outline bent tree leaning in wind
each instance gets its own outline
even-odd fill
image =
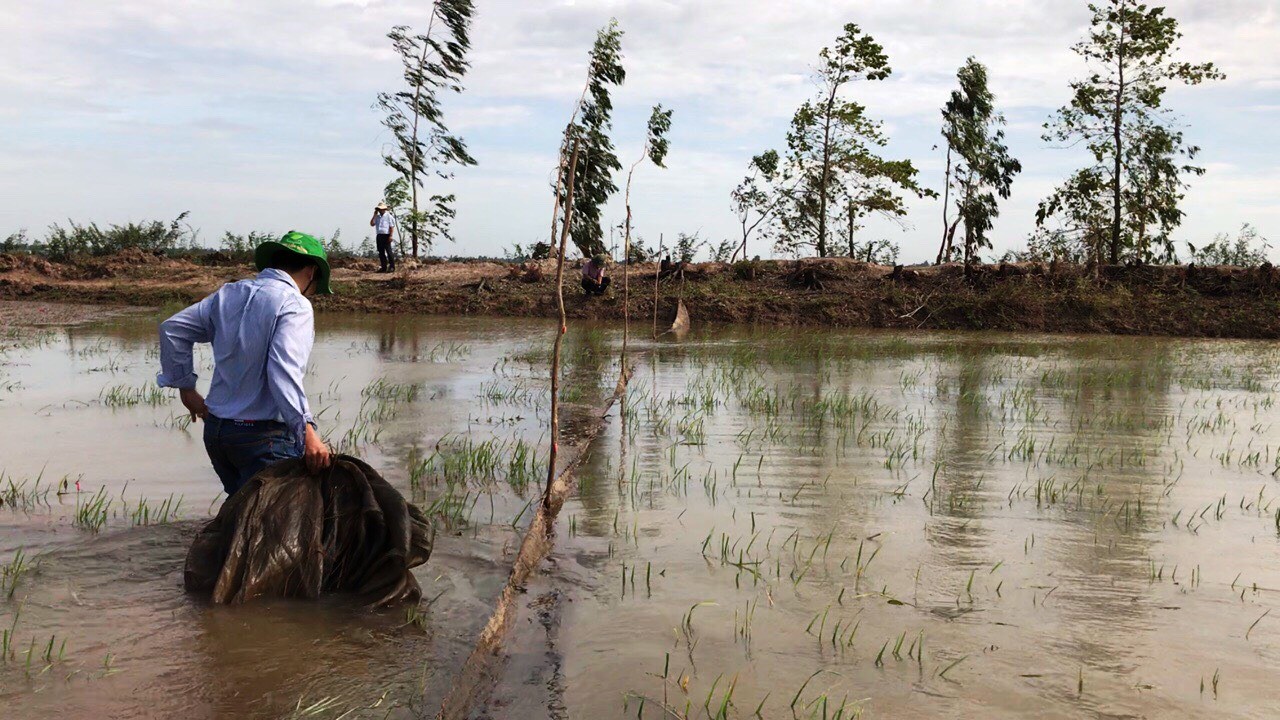
[[[555,245],[556,228],[562,204],[566,201],[564,181],[572,154],[571,146],[575,141],[580,144],[574,167],[577,188],[573,200],[574,208],[569,229],[572,242],[585,258],[605,252],[600,218],[602,207],[618,189],[612,179],[613,173],[622,167],[609,136],[613,106],[610,89],[618,87],[625,81],[626,71],[622,65],[621,40],[623,33],[614,19],[598,32],[590,54],[587,81],[566,127],[559,155],[554,186],[555,200],[550,244]]]
[[[466,55],[469,49],[469,27],[474,9],[471,0],[435,0],[427,33],[414,35],[408,26],[395,26],[388,36],[403,65],[406,88],[399,91],[378,94],[374,107],[386,114],[382,123],[391,133],[394,141],[384,152],[384,162],[408,182],[410,193],[410,208],[406,216],[413,255],[418,256],[420,244],[430,248],[437,238],[453,240],[449,227],[455,213],[453,194],[433,194],[422,204],[418,194],[430,174],[443,181],[452,177],[451,165],[476,165],[462,139],[450,133],[444,121],[441,94],[446,91],[461,93],[461,80],[469,67]]]

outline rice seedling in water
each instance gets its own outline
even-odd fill
[[[18,548],[14,556],[9,563],[0,567],[0,594],[10,600],[14,597],[18,584],[23,576],[33,571],[38,571],[41,562],[37,559],[34,563],[26,557],[23,548]]]
[[[399,402],[413,402],[419,398],[422,388],[421,384],[411,383],[398,383],[390,382],[384,377],[374,381],[361,390],[362,397]]]
[[[422,509],[427,516],[440,519],[448,529],[467,525],[470,515],[479,499],[480,495],[465,491],[460,495],[455,493],[454,486],[450,486],[447,492]]]
[[[801,685],[793,697],[789,706],[794,716],[796,706],[800,699],[804,691],[813,679],[824,671],[820,669],[813,672]]]
[[[73,525],[96,534],[107,521],[109,510],[112,504],[112,500],[106,493],[105,487],[100,487],[96,493],[88,498],[77,497]]]
[[[170,428],[176,429],[183,432],[187,432],[192,424],[192,419],[189,413],[178,413],[173,415],[165,421],[164,426]]]
[[[967,659],[968,655],[965,655],[946,666],[938,675],[939,678],[946,679],[946,674]]]
[[[16,637],[16,629],[19,619],[21,611],[21,606],[14,609],[13,619],[9,627],[0,632],[0,662],[6,663],[16,658],[14,644]]]
[[[57,651],[55,655],[54,649],[57,639],[55,635],[51,635],[49,641],[45,646],[42,654],[42,658],[47,666],[64,659],[67,639],[63,638],[57,646]]]
[[[99,399],[104,406],[115,409],[145,405],[158,406],[169,402],[171,395],[163,389],[153,384],[145,384],[138,386],[120,384],[102,388],[99,394]]]
[[[539,481],[546,462],[545,456],[539,453],[536,446],[521,439],[507,440],[496,438],[478,441],[467,435],[441,438],[430,456],[422,460],[411,459],[409,471],[411,488],[420,486],[424,477],[442,480],[449,485],[466,484],[471,481],[495,481],[503,478],[518,494],[523,495],[528,488]]]
[[[728,687],[721,699],[718,707],[714,714],[711,714],[710,705],[715,689],[716,684],[714,682],[711,689],[708,693],[707,701],[703,706],[711,720],[729,720],[729,709],[732,703],[732,698],[738,682],[738,677],[736,674],[730,682]]]
[[[158,504],[150,501],[146,497],[141,497],[131,511],[127,502],[124,507],[125,514],[129,517],[132,526],[142,526],[168,523],[177,518],[183,498],[179,496],[175,501],[174,494],[170,495]]]
[[[315,717],[339,709],[342,701],[342,696],[326,696],[308,704],[304,707],[305,698],[300,697],[290,717],[294,718]],[[338,716],[343,717],[349,714],[349,710]]]
[[[356,702],[345,702],[342,695],[324,696],[313,702],[307,700],[315,686],[314,682],[299,698],[292,711],[287,717],[294,719],[308,717],[326,717],[335,720],[356,716],[365,716],[360,712],[379,709],[386,701],[390,693],[389,689],[385,690],[371,702],[364,701]],[[389,717],[395,708],[394,704],[381,715]]]
[[[12,509],[29,510],[41,505],[49,506],[48,497],[52,489],[47,486],[42,486],[43,471],[33,480],[26,479],[19,481],[14,477],[0,470],[0,507],[7,507]]]
[[[691,648],[695,645],[693,620],[695,611],[700,607],[718,605],[713,601],[702,601],[691,606],[682,619],[680,629],[685,638],[687,645]]]
[[[113,668],[114,656],[112,652],[107,652],[104,657],[103,662],[103,668],[99,677],[105,677],[114,674],[119,671]]]
[[[1269,609],[1250,625],[1245,635],[1245,639],[1248,640],[1251,633],[1256,626],[1269,614],[1271,610]]]
[[[428,615],[422,611],[418,605],[414,604],[406,607],[406,619],[405,626],[412,626],[421,631],[426,631],[428,619]]]

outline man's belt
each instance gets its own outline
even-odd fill
[[[221,421],[231,423],[242,426],[249,427],[276,425],[284,425],[281,421],[274,419],[256,420],[234,419],[219,418],[216,416],[212,416]]]

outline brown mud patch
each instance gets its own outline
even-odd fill
[[[1114,266],[1095,273],[1083,267],[1054,264],[1005,264],[977,266],[967,275],[959,265],[910,268],[879,266],[841,258],[694,264],[683,277],[662,280],[656,302],[663,323],[669,324],[682,297],[694,323],[911,329],[983,330],[1280,339],[1280,271],[1268,265],[1257,268],[1174,266]],[[555,313],[554,274],[550,260],[520,264],[494,261],[406,262],[396,275],[377,274],[375,261],[349,258],[334,261],[334,296],[317,299],[317,308],[342,311],[551,318]],[[160,257],[136,251],[104,258],[86,258],[57,263],[30,256],[0,255],[0,298],[112,305],[158,305],[193,302],[228,281],[250,276],[250,265],[218,252],[182,258]],[[615,267],[615,286],[606,297],[586,298],[577,290],[572,270],[567,281],[567,315],[573,319],[620,320],[623,316],[620,268]],[[632,267],[631,317],[640,327],[652,321],[655,305],[653,264]]]

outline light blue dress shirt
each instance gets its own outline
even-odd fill
[[[310,301],[304,297],[291,277],[280,269],[265,269],[252,279],[227,284],[205,299],[181,311],[159,324],[161,370],[156,380],[161,387],[195,388],[197,377],[193,367],[193,343],[211,343],[216,364],[206,403],[212,415],[229,420],[280,420],[287,425],[301,450],[306,424],[314,422],[302,383],[314,340],[314,315]]]
[[[389,234],[392,228],[396,223],[393,214],[388,210],[377,215],[375,221],[375,230],[376,234]]]

